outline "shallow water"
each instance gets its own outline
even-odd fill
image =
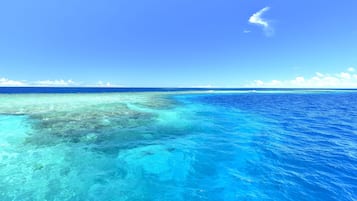
[[[175,200],[353,200],[357,199],[357,93],[353,91],[283,91],[278,93],[265,91],[261,93],[188,93],[182,92],[74,94],[0,94],[0,179],[0,200]]]

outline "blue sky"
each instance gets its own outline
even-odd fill
[[[317,1],[298,0],[285,1],[277,0],[108,0],[101,1],[83,0],[14,0],[0,2],[0,85],[69,86],[84,86],[171,87],[192,87],[201,86],[224,87],[357,87],[357,11],[357,0],[330,1]]]

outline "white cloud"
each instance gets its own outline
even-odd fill
[[[95,84],[93,86],[92,84],[88,85],[85,86],[92,87],[110,87],[114,88],[129,87],[127,86],[118,84],[109,82],[99,81]]]
[[[109,82],[98,81],[97,83],[83,83],[74,81],[69,79],[69,80],[60,79],[56,80],[48,80],[28,81],[23,81],[13,80],[5,78],[0,78],[0,86],[23,86],[44,87],[124,87],[126,86],[114,84]]]
[[[249,23],[255,24],[261,26],[262,26],[264,31],[267,36],[271,36],[273,34],[273,30],[268,20],[262,18],[262,15],[270,9],[270,7],[264,7],[264,8],[253,14],[249,19]]]
[[[247,85],[245,87],[254,87],[289,88],[357,88],[357,74],[351,74],[346,72],[342,72],[335,74],[325,74],[317,72],[314,76],[307,78],[300,76],[294,78],[290,80],[273,80],[269,81],[255,80]]]
[[[345,72],[341,72],[340,75],[341,78],[346,79],[351,79],[351,75],[349,73]]]
[[[29,85],[40,86],[73,86],[77,84],[73,81],[71,80],[40,80],[42,81],[37,81]]]
[[[254,81],[252,85],[253,86],[260,87],[264,86],[265,83],[263,81],[259,80],[254,80]]]
[[[214,86],[210,84],[205,84],[207,85],[195,85],[189,87],[191,88],[216,88]]]
[[[325,76],[321,73],[319,72],[318,72],[316,72],[316,76],[321,77]]]
[[[267,21],[263,19],[262,18],[262,14],[270,9],[269,7],[266,7],[264,8],[259,11],[255,13],[249,18],[249,22],[251,23],[260,25],[264,27],[269,27],[269,25]]]
[[[114,85],[113,85],[109,82],[98,81],[97,84],[97,86],[102,87],[114,87]]]
[[[350,72],[354,72],[356,70],[352,67],[349,67],[348,70]]]
[[[23,86],[26,84],[22,81],[18,81],[12,80],[5,78],[0,78],[0,86]]]

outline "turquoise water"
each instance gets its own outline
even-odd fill
[[[0,94],[0,200],[163,200],[353,200],[357,199],[357,93],[353,91],[272,91],[235,93],[227,91],[222,93],[167,92],[79,94]]]

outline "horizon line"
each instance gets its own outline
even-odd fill
[[[357,87],[353,88],[354,87],[348,88],[350,87],[165,87],[149,86],[151,87],[141,86],[136,87],[134,86],[0,86],[0,88],[91,88],[112,89],[296,89],[307,90],[312,89],[310,90],[330,89],[353,90],[357,90]]]

